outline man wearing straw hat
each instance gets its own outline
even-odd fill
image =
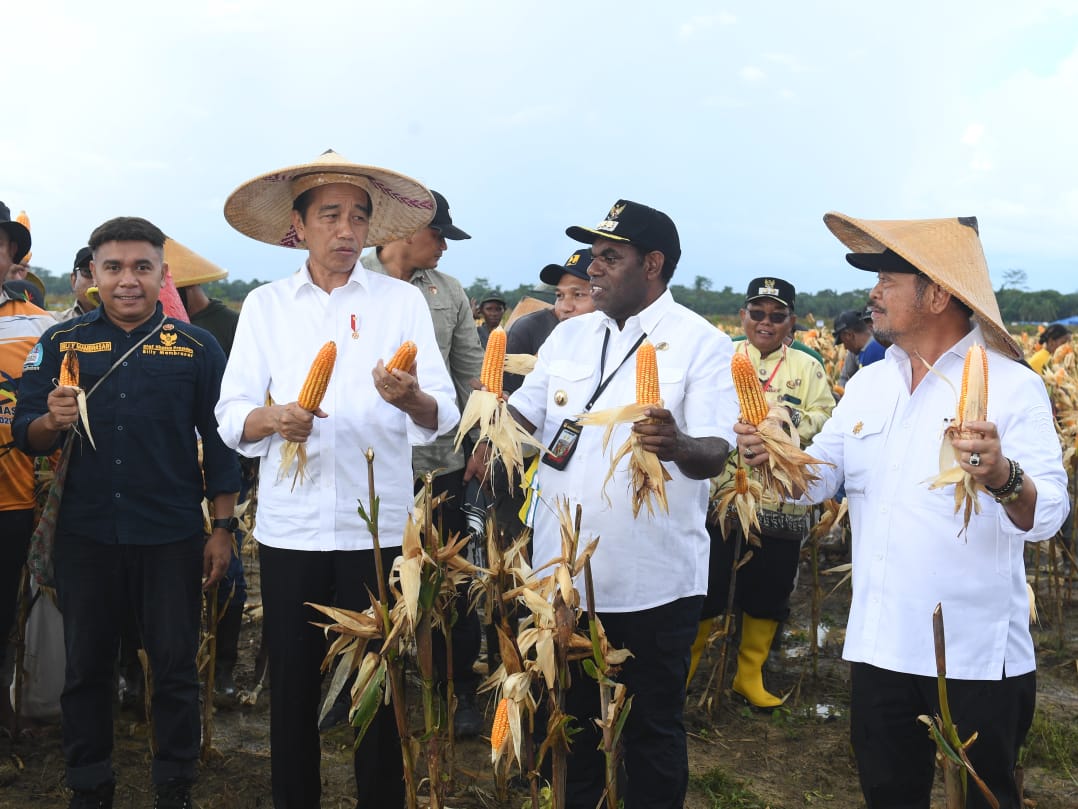
[[[878,273],[869,301],[875,333],[892,344],[883,360],[861,369],[851,380],[840,403],[806,452],[835,466],[815,469],[821,478],[805,495],[810,503],[828,498],[845,481],[853,532],[853,595],[843,655],[851,664],[851,734],[867,807],[929,807],[936,749],[918,716],[939,714],[932,614],[939,603],[945,620],[947,693],[951,713],[962,739],[978,734],[967,752],[974,768],[1004,809],[1022,807],[1014,775],[1018,752],[1033,718],[1036,684],[1023,553],[1025,543],[1048,539],[1059,529],[1067,510],[1066,479],[1045,387],[1022,361],[1022,351],[1002,323],[974,218],[874,222],[829,212],[824,223],[851,250],[846,259],[856,268]],[[940,471],[942,430],[954,419],[965,358],[973,343],[987,348],[987,420],[969,420],[949,439],[959,469],[975,488],[976,510],[956,509],[954,484],[932,489],[929,484]],[[767,460],[754,427],[738,424],[736,428],[741,456],[754,466]],[[966,807],[989,806],[971,779]]]
[[[306,248],[308,255],[296,274],[254,290],[245,300],[217,411],[222,437],[244,455],[267,460],[259,480],[257,526],[265,625],[271,684],[271,767],[275,809],[311,809],[320,805],[320,739],[317,726],[324,634],[310,623],[321,616],[305,601],[361,611],[370,606],[368,591],[378,593],[372,535],[356,511],[357,498],[370,510],[365,450],[373,447],[382,561],[387,574],[398,551],[412,500],[411,445],[429,443],[459,421],[454,388],[438,348],[430,313],[421,293],[408,283],[365,270],[358,262],[361,250],[407,236],[429,225],[435,208],[430,192],[415,180],[388,170],[353,163],[330,151],[313,161],[262,175],[240,186],[226,201],[225,218],[239,231],[267,244]],[[354,758],[360,807],[400,807],[403,803],[402,760],[392,711],[383,707],[364,736]],[[337,343],[336,368],[320,408],[311,414],[295,401],[318,349],[330,339]],[[308,479],[293,486],[292,477],[273,474],[284,441],[305,443]],[[383,364],[406,339],[418,346],[416,373],[386,371]]]

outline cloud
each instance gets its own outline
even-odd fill
[[[960,142],[967,145],[975,146],[979,144],[984,136],[985,130],[984,126],[978,123],[974,123],[967,126]]]
[[[689,39],[704,31],[717,26],[726,26],[736,24],[737,20],[736,16],[727,12],[721,12],[717,14],[705,15],[698,15],[681,24],[679,31],[680,38]]]
[[[760,69],[754,66],[745,66],[740,69],[738,73],[743,80],[753,82],[760,81],[766,78],[766,74]]]
[[[797,57],[793,54],[781,53],[765,53],[763,57],[767,61],[784,66],[794,73],[800,73],[807,72],[808,68],[801,64]]]

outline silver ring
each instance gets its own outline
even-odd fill
[[[750,449],[745,449],[742,454],[746,459],[751,459],[755,457],[756,453]]]
[[[979,467],[981,463],[981,459],[978,452],[972,452],[968,461],[969,465],[975,467]]]

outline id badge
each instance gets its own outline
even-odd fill
[[[576,449],[582,426],[576,421],[572,419],[565,419],[559,428],[549,448],[542,456],[542,462],[555,469],[564,470]]]

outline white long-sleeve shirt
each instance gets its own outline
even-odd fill
[[[614,376],[593,407],[596,411],[636,402],[634,355],[614,374],[643,332],[656,347],[659,383],[663,406],[672,413],[679,429],[691,437],[721,437],[733,446],[732,427],[739,411],[729,369],[733,349],[730,339],[705,320],[674,301],[669,291],[637,315],[627,318],[622,329],[600,311],[570,319],[558,325],[540,348],[536,367],[509,401],[537,429],[537,436],[548,446],[564,420],[577,417],[599,384],[604,334],[610,333],[603,378]],[[537,567],[560,555],[560,533],[553,506],[558,498],[568,498],[575,513],[575,503],[582,504],[581,543],[601,537],[592,564],[597,610],[615,612],[641,611],[685,597],[706,594],[710,543],[705,527],[709,481],[688,479],[673,462],[664,464],[672,479],[665,484],[670,510],[649,515],[645,506],[634,520],[625,458],[603,492],[611,455],[629,435],[630,424],[616,427],[607,450],[602,449],[603,427],[583,427],[575,453],[563,471],[539,464],[537,476],[540,502],[536,509],[533,542],[533,564]],[[583,593],[582,575],[577,585]]]
[[[814,503],[832,495],[844,478],[853,532],[853,595],[844,649],[845,659],[903,673],[936,676],[931,615],[937,603],[942,603],[946,638],[947,674],[953,679],[994,680],[1035,670],[1023,554],[1024,543],[1048,539],[1057,531],[1067,514],[1066,477],[1044,383],[1026,367],[988,350],[988,420],[997,424],[1004,456],[1017,460],[1038,491],[1034,526],[1027,533],[1015,527],[1000,504],[984,492],[979,495],[981,511],[970,518],[968,531],[961,533],[963,513],[954,514],[954,486],[930,491],[927,482],[939,473],[939,451],[946,420],[955,418],[956,394],[946,382],[929,372],[910,395],[911,357],[893,345],[883,360],[863,368],[852,378],[832,417],[806,451],[836,468],[816,467],[822,478],[806,495]],[[979,326],[939,358],[934,367],[960,390],[964,356],[971,342],[986,343]]]
[[[407,283],[356,266],[346,284],[327,293],[312,283],[306,264],[295,275],[253,290],[245,300],[215,413],[223,441],[247,457],[261,457],[256,540],[272,547],[306,550],[355,550],[373,548],[372,537],[356,511],[360,499],[369,512],[366,449],[375,451],[375,490],[380,499],[379,536],[382,547],[399,546],[413,499],[411,446],[428,443],[459,421],[454,389],[436,342],[430,312],[420,292]],[[253,410],[265,404],[267,393],[278,405],[295,401],[318,350],[329,340],[337,342],[337,362],[321,407],[329,417],[316,419],[307,444],[307,480],[292,488],[293,474],[277,480],[282,439],[277,433],[256,441],[243,441],[244,422]],[[373,385],[372,370],[379,359],[387,361],[405,339],[416,342],[419,386],[438,401],[438,425],[430,430],[417,426],[405,413],[383,400]]]

